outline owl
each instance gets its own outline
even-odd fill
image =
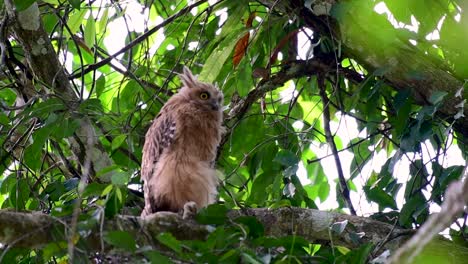
[[[179,91],[168,100],[159,113],[146,133],[141,166],[141,177],[144,182],[144,194],[145,206],[140,216],[144,217],[158,211],[165,211],[180,212],[188,209],[192,211],[215,202],[217,191],[218,180],[214,164],[218,146],[223,132],[222,117],[223,93],[213,85],[198,81],[188,68],[184,67],[183,73],[179,75],[183,85]]]

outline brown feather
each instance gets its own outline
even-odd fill
[[[221,91],[211,84],[199,82],[188,69],[184,67],[184,73],[180,75],[183,86],[178,93],[171,97],[163,107],[146,134],[142,160],[141,177],[144,182],[145,206],[141,216],[147,215],[158,211],[165,210],[177,212],[183,209],[185,203],[192,201],[196,203],[198,207],[204,207],[214,202],[217,194],[218,181],[215,170],[212,165],[216,156],[216,151],[223,131],[222,124],[222,104],[223,96]],[[201,99],[201,93],[208,93],[209,99]]]

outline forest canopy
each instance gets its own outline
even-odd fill
[[[174,1],[162,0],[1,0],[0,8],[0,263],[89,263],[147,261],[158,263],[284,263],[381,263],[419,229],[441,210],[448,216],[435,239],[413,259],[414,263],[427,263],[428,259],[442,263],[455,263],[468,258],[467,197],[468,184],[462,185],[468,151],[468,54],[465,46],[468,41],[468,0],[407,1],[337,0]],[[186,65],[202,81],[216,84],[224,94],[224,125],[226,130],[218,150],[216,164],[220,181],[218,202],[201,211],[194,219],[185,221],[173,215],[163,214],[144,219],[138,217],[144,205],[140,169],[145,133],[164,104],[182,86],[178,75]],[[447,199],[457,206],[442,205]],[[445,196],[448,187],[452,191],[450,199]]]

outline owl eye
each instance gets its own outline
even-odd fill
[[[201,92],[199,96],[201,98],[199,99],[205,100],[209,99],[210,95],[209,97],[209,93],[205,92]]]

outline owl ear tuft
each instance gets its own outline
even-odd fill
[[[180,78],[184,87],[191,88],[197,85],[195,84],[198,82],[197,79],[192,73],[188,67],[184,66],[183,69],[183,73],[181,74],[179,74],[179,78]]]

